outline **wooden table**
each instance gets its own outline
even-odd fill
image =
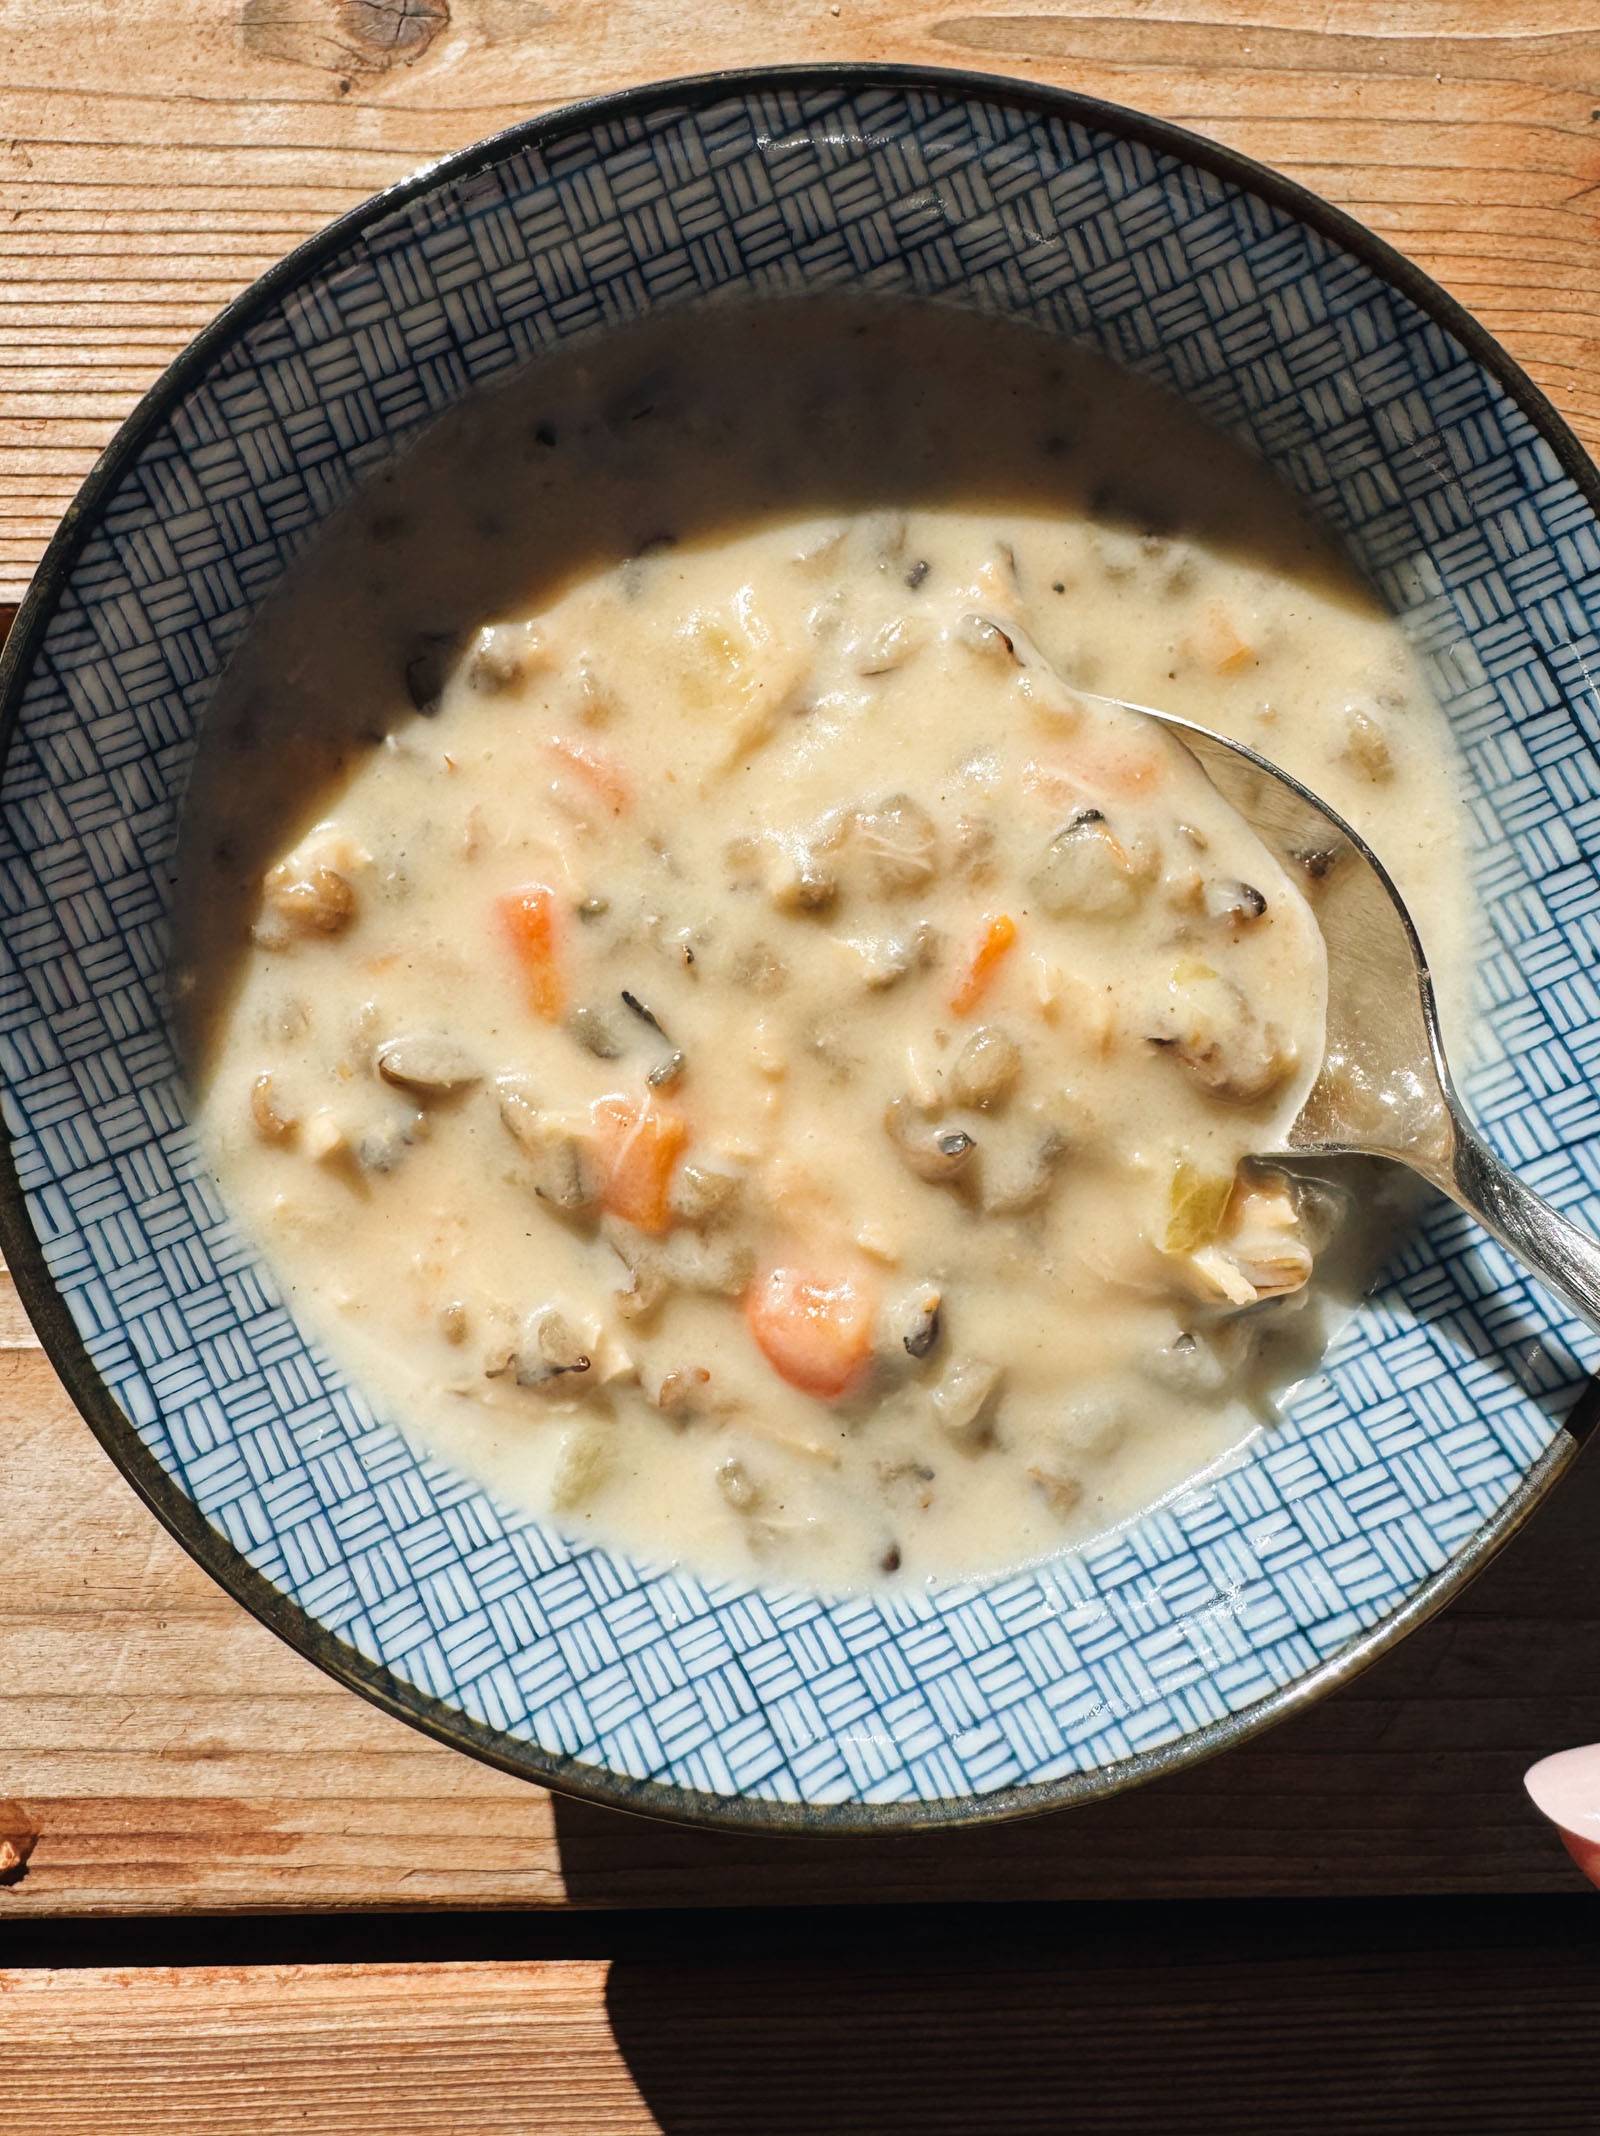
[[[7,1288],[0,1311],[0,1865],[0,2130],[231,2128],[1046,2128],[1073,2098],[1094,2128],[1290,2126],[1291,2080],[1316,2082],[1325,2128],[1363,2128],[1375,2090],[1416,2128],[1595,2128],[1582,2065],[1559,2045],[1600,2009],[1600,1982],[1575,1877],[1519,1793],[1531,1757],[1600,1734],[1595,1538],[1600,1532],[1600,1461],[1590,1461],[1464,1599],[1347,1691],[1225,1760],[1120,1801],[1009,1830],[862,1846],[698,1837],[561,1802],[437,1747],[335,1687],[250,1620],[156,1529],[78,1422]],[[1182,121],[1293,173],[1393,239],[1473,309],[1525,364],[1591,446],[1600,441],[1600,11],[1587,0],[1085,0],[1058,6],[979,0],[919,12],[897,0],[544,0],[0,0],[0,603],[15,600],[93,455],[156,372],[226,299],[309,230],[417,164],[538,108],[633,80],[760,60],[892,56],[1049,78]],[[405,1921],[307,1922],[325,1908],[407,1909]],[[518,1909],[424,1928],[418,1909]],[[194,1918],[232,1910],[284,1918],[231,1927]],[[898,1911],[778,1913],[890,1900]]]

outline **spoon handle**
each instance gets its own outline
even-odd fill
[[[1501,1243],[1527,1269],[1593,1329],[1600,1333],[1600,1245],[1524,1184],[1494,1153],[1457,1113],[1452,1153],[1443,1163],[1427,1166],[1427,1175]]]

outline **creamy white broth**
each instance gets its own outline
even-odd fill
[[[262,1244],[297,1314],[396,1422],[567,1530],[712,1568],[834,1585],[991,1569],[1047,1552],[1146,1505],[1236,1445],[1313,1351],[1332,1287],[1310,1269],[1338,1208],[1246,1158],[1278,1145],[1320,1058],[1323,972],[1313,872],[1290,879],[1160,732],[1084,701],[1070,685],[1156,702],[1255,743],[1329,795],[1390,861],[1450,986],[1464,970],[1462,841],[1444,731],[1397,629],[1258,468],[1171,402],[1054,343],[947,313],[829,305],[694,315],[556,362],[447,422],[326,534],[242,648],[214,712],[190,808],[178,959],[204,1140],[230,1204]]]

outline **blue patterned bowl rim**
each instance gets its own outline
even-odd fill
[[[106,1387],[52,1278],[27,1213],[9,1130],[0,1118],[0,1247],[43,1347],[85,1421],[139,1496],[188,1553],[265,1626],[339,1682],[434,1739],[554,1791],[604,1806],[699,1826],[814,1835],[902,1831],[1004,1821],[1109,1795],[1210,1758],[1311,1704],[1365,1669],[1457,1594],[1520,1527],[1586,1441],[1600,1410],[1600,1378],[1591,1379],[1562,1425],[1494,1513],[1400,1607],[1316,1667],[1251,1704],[1163,1744],[1090,1771],[960,1797],[904,1802],[790,1802],[718,1794],[609,1772],[494,1729],[390,1672],[339,1638],[257,1570],[208,1521],[151,1452]],[[719,71],[652,83],[558,107],[428,164],[338,218],[286,255],[206,325],[142,398],[94,464],[46,550],[0,655],[0,770],[16,732],[34,655],[101,507],[157,428],[237,337],[303,279],[373,224],[430,190],[469,179],[522,151],[670,106],[694,111],[723,98],[778,92],[891,90],[973,98],[1124,138],[1199,167],[1316,231],[1403,295],[1459,343],[1522,412],[1589,507],[1600,519],[1600,472],[1562,416],[1485,328],[1411,261],[1352,217],[1265,165],[1170,122],[1078,92],[965,69],[827,62]]]

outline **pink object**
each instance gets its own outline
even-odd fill
[[[1600,1744],[1573,1748],[1550,1756],[1533,1765],[1524,1776],[1524,1785],[1534,1804],[1557,1828],[1571,1856],[1590,1881],[1600,1887]]]

